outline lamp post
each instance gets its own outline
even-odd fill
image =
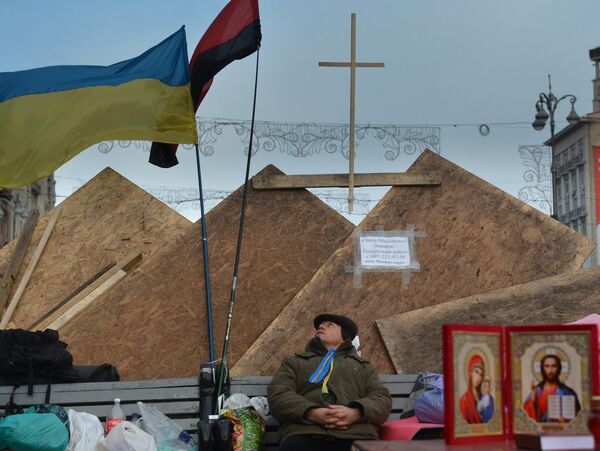
[[[568,98],[571,104],[571,110],[566,119],[570,125],[577,123],[580,119],[579,115],[575,112],[574,105],[577,99],[574,95],[568,94],[558,98],[551,92],[551,78],[548,74],[549,88],[548,93],[540,93],[537,101],[535,105],[536,109],[535,121],[531,124],[535,130],[539,131],[544,129],[547,120],[550,118],[550,125],[551,137],[550,141],[551,147],[551,164],[552,198],[552,217],[558,220],[557,213],[556,180],[556,169],[554,151],[554,146],[555,124],[554,114],[559,103],[563,100]]]

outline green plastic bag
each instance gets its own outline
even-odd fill
[[[9,448],[14,451],[65,451],[69,440],[68,431],[55,414],[49,413],[40,414],[32,413],[23,413],[25,414],[12,415],[0,420],[0,449]]]
[[[256,411],[252,406],[231,410],[227,410],[221,413],[221,418],[226,418],[231,420],[233,424],[233,451],[259,451],[263,449],[264,433],[266,428],[266,424],[264,420]]]

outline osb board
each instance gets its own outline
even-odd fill
[[[442,368],[442,339],[441,328],[443,324],[509,325],[544,324],[560,324],[574,321],[592,313],[598,313],[600,308],[600,266],[594,268],[567,273],[519,285],[451,301],[378,320],[376,322],[389,354],[398,373],[415,373],[426,370],[440,372]]]
[[[94,306],[82,313],[65,326],[62,333],[77,361],[82,364],[105,361],[116,365],[124,379],[137,379],[192,376],[197,375],[200,363],[209,361],[202,253],[201,226],[197,223],[192,229],[134,271]],[[354,228],[351,223],[306,190],[250,191],[248,199],[228,360],[233,364],[324,262],[344,241]],[[220,358],[230,293],[240,214],[242,193],[241,187],[209,212],[206,216],[216,355]],[[268,165],[260,174],[282,174],[277,168]]]
[[[27,327],[103,268],[110,263],[114,263],[133,251],[143,252],[143,261],[167,243],[173,241],[187,229],[193,226],[191,222],[110,168],[106,168],[60,204],[61,214],[12,319],[18,327]],[[39,219],[19,273],[17,281],[21,278],[42,235],[48,220],[48,214]],[[1,268],[5,268],[14,247],[9,244],[0,250]]]
[[[233,374],[273,374],[284,356],[303,348],[307,339],[313,334],[311,318],[322,312],[329,311],[351,316],[357,323],[364,356],[373,362],[382,373],[393,373],[394,369],[375,326],[377,319],[466,296],[578,269],[594,247],[593,242],[434,153],[426,150],[408,170],[412,172],[438,171],[441,177],[441,185],[436,187],[393,187],[357,228],[366,231],[374,230],[379,224],[386,231],[405,229],[409,225],[414,225],[415,229],[426,233],[426,238],[416,238],[417,257],[421,265],[421,272],[413,273],[408,286],[401,286],[402,273],[364,273],[362,279],[362,288],[354,288],[353,274],[345,272],[345,268],[353,265],[353,237],[349,238],[322,267],[243,356],[233,369]]]

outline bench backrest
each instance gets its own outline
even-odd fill
[[[139,411],[136,401],[141,401],[155,406],[187,430],[195,434],[199,413],[199,394],[197,378],[177,378],[146,381],[133,381],[69,384],[60,384],[52,385],[51,402],[71,409],[97,415],[103,422],[115,398],[120,398],[122,408],[127,416]],[[398,418],[416,379],[416,375],[382,375],[381,379],[392,395],[393,401],[393,409],[389,419]],[[267,395],[267,387],[271,380],[270,376],[248,376],[244,377],[231,377],[231,393],[244,393],[250,397]],[[47,385],[35,385],[33,396],[28,396],[26,385],[15,389],[14,403],[24,407],[44,403]],[[277,449],[278,422],[270,416],[267,420],[267,431],[265,439],[265,450]],[[8,403],[13,387],[4,385],[0,390],[0,414],[4,413],[4,405]]]

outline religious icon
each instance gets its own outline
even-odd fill
[[[460,410],[464,420],[468,423],[472,424],[481,423],[487,423],[493,415],[494,411],[494,399],[491,390],[491,379],[488,377],[484,379],[486,368],[483,355],[475,352],[468,361],[466,374],[467,382],[467,388],[460,399]]]
[[[503,365],[503,329],[499,327],[475,326],[444,326],[444,365],[445,387],[445,421],[446,425],[445,436],[448,443],[474,442],[486,440],[496,440],[504,436],[503,389],[502,383]]]
[[[507,350],[509,354],[509,379],[511,383],[509,402],[509,409],[511,434],[528,433],[587,433],[587,419],[589,415],[591,395],[597,392],[597,358],[597,333],[596,326],[588,325],[578,325],[556,326],[528,326],[507,328]]]

